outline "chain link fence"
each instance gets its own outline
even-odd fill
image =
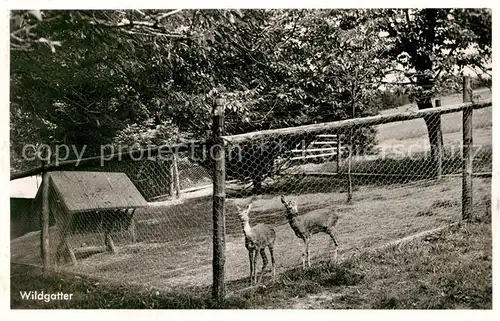
[[[62,171],[50,172],[49,202],[50,206],[50,262],[62,270],[120,283],[129,283],[161,288],[169,288],[178,284],[196,284],[202,282],[197,280],[191,281],[193,273],[204,269],[205,264],[210,263],[211,249],[211,201],[212,181],[210,170],[198,164],[189,153],[177,153],[175,171],[170,154],[164,157],[146,157],[105,162],[101,165],[71,167]],[[11,242],[12,262],[37,265],[43,265],[40,253],[40,216],[42,200],[41,187],[29,210],[31,215],[23,217],[22,221],[16,223],[29,232]],[[208,266],[202,277],[203,282],[209,282],[211,273]]]
[[[462,126],[462,111],[413,118],[402,121],[384,121],[369,127],[361,119],[327,129],[322,124],[224,137],[227,141],[226,175],[228,179],[236,178],[242,183],[238,186],[226,187],[227,204],[238,204],[236,211],[227,209],[226,218],[241,221],[240,231],[248,221],[250,228],[246,233],[251,238],[269,239],[278,272],[301,265],[308,242],[312,262],[335,259],[330,235],[326,233],[314,234],[307,243],[305,233],[325,232],[329,214],[334,212],[339,218],[333,229],[338,246],[337,259],[346,258],[361,251],[460,220],[463,214],[462,178],[464,169]],[[474,109],[472,122],[474,129],[472,152],[473,188],[473,216],[488,216],[492,164],[491,141],[491,108]],[[235,271],[236,275],[226,274],[231,278],[248,280],[250,261],[240,239],[228,238],[227,242],[226,259],[228,270]],[[329,154],[322,157],[304,157],[298,163],[295,150],[311,148],[319,137],[340,137],[343,145],[338,153],[338,144],[325,144]],[[314,218],[297,223],[292,218],[289,201],[294,202],[300,218],[311,212]],[[271,279],[270,252],[264,258],[258,257],[258,272],[264,262],[268,263],[264,279]],[[275,237],[261,228],[250,229],[260,224],[266,224],[275,231]],[[438,143],[431,146],[432,134],[436,135]]]
[[[242,213],[252,204],[247,214],[251,230],[257,224],[268,224],[275,232],[274,246],[275,268],[278,273],[301,264],[305,247],[304,242],[292,229],[283,199],[296,204],[299,215],[316,210],[326,215],[336,213],[339,218],[333,230],[338,244],[337,261],[369,248],[459,220],[462,206],[462,112],[455,112],[425,120],[421,118],[401,121],[392,120],[375,125],[367,125],[361,121],[333,128],[317,124],[305,130],[301,127],[268,131],[262,135],[226,136],[225,191],[225,280],[233,289],[249,285],[250,263],[244,239],[246,219]],[[103,166],[80,166],[51,173],[48,193],[50,214],[49,251],[50,261],[57,269],[118,283],[137,284],[164,290],[178,287],[207,286],[212,283],[213,238],[213,188],[212,183],[213,163],[206,151],[200,154],[179,151],[175,157],[149,157],[105,162]],[[491,179],[491,107],[473,110],[474,135],[473,160],[473,209],[475,215],[483,215],[487,211]],[[42,265],[40,230],[35,230],[11,241],[11,262]],[[311,263],[331,258],[332,245],[328,234],[320,233],[310,238]],[[328,149],[328,155],[296,161],[294,149],[318,146]],[[43,192],[40,188],[30,211],[30,226],[39,226]],[[338,144],[316,144],[319,135],[341,138],[340,154]],[[437,133],[443,147],[431,147],[428,132]],[[259,257],[256,270],[261,270],[262,262]],[[265,274],[263,281],[267,282],[272,274]]]

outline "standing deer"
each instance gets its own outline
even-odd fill
[[[264,272],[268,262],[265,252],[265,248],[268,247],[271,256],[272,270],[272,276],[275,280],[275,269],[274,246],[276,235],[275,230],[270,226],[266,224],[258,224],[252,227],[249,225],[249,217],[248,215],[251,209],[252,204],[249,204],[247,208],[243,209],[237,206],[240,220],[242,224],[245,237],[245,246],[248,250],[250,265],[250,282],[251,286],[261,282]],[[257,260],[257,252],[259,252],[263,261],[262,270],[257,283],[256,264]]]
[[[286,217],[290,225],[296,236],[304,241],[305,247],[304,253],[302,255],[303,270],[305,267],[306,259],[308,267],[311,267],[310,260],[309,243],[312,235],[322,232],[328,234],[331,238],[330,246],[333,241],[335,248],[333,260],[336,261],[338,244],[333,232],[334,227],[340,217],[334,212],[328,208],[311,211],[299,216],[296,203],[292,201],[288,201],[281,195],[281,201],[284,205],[286,209]]]

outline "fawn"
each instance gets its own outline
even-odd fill
[[[304,253],[302,255],[302,261],[303,269],[305,269],[306,260],[309,268],[311,266],[310,261],[309,243],[312,235],[322,232],[328,234],[331,238],[330,246],[333,241],[335,248],[333,260],[336,261],[338,244],[333,232],[334,227],[340,217],[334,212],[328,208],[311,211],[300,216],[299,216],[296,203],[292,201],[288,201],[281,195],[281,201],[284,205],[286,209],[286,217],[290,225],[296,236],[304,241],[305,247]]]
[[[269,248],[270,256],[271,254],[272,272],[273,281],[275,278],[275,269],[274,246],[276,235],[275,230],[270,226],[266,224],[258,224],[252,227],[249,225],[249,217],[248,215],[251,209],[252,204],[249,204],[247,208],[243,209],[237,206],[240,220],[243,226],[243,230],[245,235],[245,246],[247,249],[249,254],[250,268],[250,282],[251,286],[261,282],[268,260],[265,251],[265,247]],[[262,271],[257,282],[257,278],[256,267],[257,257],[257,252],[259,252],[263,261]]]

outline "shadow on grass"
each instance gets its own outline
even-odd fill
[[[242,308],[269,307],[269,304],[274,305],[287,304],[284,302],[292,298],[301,298],[311,294],[316,294],[334,287],[351,286],[359,284],[365,277],[352,263],[347,261],[340,264],[335,264],[328,262],[320,262],[305,270],[299,267],[289,270],[279,275],[276,281],[265,282],[265,286],[259,286],[249,287],[249,279],[239,280],[228,283],[228,291],[234,291],[234,293],[228,297],[227,304],[229,308],[233,307]]]

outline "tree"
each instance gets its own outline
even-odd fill
[[[185,133],[195,136],[205,135],[210,116],[210,102],[215,83],[223,82],[234,92],[234,83],[238,80],[225,65],[234,52],[209,44],[212,35],[207,35],[206,19],[226,20],[217,12],[206,12],[204,21],[198,11],[119,11],[76,11],[50,12],[46,14],[57,17],[38,27],[38,34],[46,38],[57,38],[66,45],[54,54],[47,50],[12,53],[11,94],[13,108],[33,125],[30,130],[39,134],[38,141],[54,144],[59,143],[74,144],[95,149],[102,144],[109,143],[122,130],[135,124],[138,131],[147,131],[167,121],[172,121]],[[239,60],[240,56],[233,58],[234,71],[244,77],[244,61]],[[24,124],[19,117],[12,119],[18,129],[22,129]],[[16,146],[21,147],[22,137],[18,136]],[[28,132],[19,130],[14,133]]]
[[[29,51],[33,50],[33,44],[44,44],[49,46],[52,51],[55,51],[55,47],[61,45],[60,42],[47,39],[43,37],[40,37],[35,33],[37,28],[40,24],[58,18],[49,14],[48,18],[46,13],[39,10],[16,10],[10,12],[10,49],[14,51]]]
[[[491,11],[487,9],[453,9],[391,9],[371,11],[364,19],[374,19],[387,40],[390,47],[389,56],[397,62],[401,68],[395,72],[401,72],[406,80],[413,88],[415,98],[419,109],[433,108],[432,97],[439,92],[441,84],[445,83],[447,78],[452,77],[457,68],[460,72],[465,66],[472,66],[487,71],[485,65],[491,61]],[[424,119],[428,129],[431,154],[434,159],[442,148],[441,116],[431,116]]]
[[[276,11],[266,27],[268,40],[259,47],[260,52],[265,54],[262,61],[268,62],[269,78],[261,80],[260,86],[248,96],[257,95],[250,105],[246,103],[248,122],[234,122],[239,126],[236,130],[248,131],[274,128],[373,115],[377,111],[373,103],[373,99],[390,64],[383,56],[384,46],[378,37],[373,25],[365,23],[354,29],[343,30],[340,26],[345,11],[325,10],[297,11],[290,10]],[[233,156],[227,161],[229,173],[251,178],[253,182],[255,192],[259,193],[263,179],[273,173],[273,165],[276,158],[288,150],[295,148],[303,140],[306,146],[315,139],[315,135],[303,135],[299,133],[293,137],[279,138],[271,137],[265,141],[248,142],[237,147],[238,157]],[[375,132],[370,127],[355,133],[357,139],[354,143],[361,147],[368,146],[374,142]],[[238,98],[228,104],[237,104]]]
[[[147,78],[143,65],[147,62],[135,57],[147,58],[145,52],[151,48],[147,45],[139,48],[131,47],[130,40],[122,36],[118,31],[112,32],[105,28],[93,24],[92,16],[106,13],[87,11],[43,11],[42,16],[51,18],[45,19],[36,27],[37,37],[58,39],[65,44],[53,53],[50,47],[29,48],[11,52],[11,139],[14,156],[20,155],[25,144],[37,142],[51,145],[60,144],[74,145],[80,149],[86,146],[86,156],[99,153],[100,145],[111,143],[116,135],[129,125],[140,124],[147,130],[168,120],[155,115],[156,110],[144,105],[151,102],[151,92],[143,89],[149,85],[139,77]],[[156,119],[156,124],[149,123],[148,119]]]
[[[40,36],[61,41],[64,45],[54,53],[47,48],[28,53],[22,52],[12,54],[12,93],[14,149],[20,150],[23,142],[31,140],[52,144],[72,144],[78,147],[87,146],[87,153],[97,153],[100,145],[111,143],[169,143],[177,140],[206,138],[210,130],[212,99],[221,97],[226,99],[226,135],[350,118],[371,115],[376,112],[373,98],[390,62],[383,57],[385,40],[379,39],[372,20],[366,20],[350,29],[343,22],[352,16],[359,20],[367,12],[348,10],[111,10],[106,11],[51,11],[50,15],[58,18],[40,26],[37,30]],[[263,178],[271,172],[275,158],[286,149],[292,149],[303,139],[310,141],[315,138],[296,136],[283,141],[274,141],[263,148],[260,142],[243,146],[245,165],[249,167],[242,175],[238,168],[242,163],[235,163],[233,173],[253,180],[255,186],[259,186]],[[369,130],[360,136],[360,144],[368,145],[373,142],[374,132]],[[164,124],[171,124],[180,134],[169,140],[166,135]],[[34,133],[32,138],[25,137],[26,132]]]

